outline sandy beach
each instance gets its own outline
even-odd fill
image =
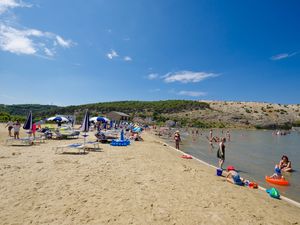
[[[215,170],[194,160],[188,160],[180,158],[181,154],[160,143],[158,139],[149,133],[143,133],[144,142],[136,142],[127,147],[114,147],[100,143],[101,152],[90,152],[86,155],[56,154],[53,148],[60,145],[83,142],[83,139],[73,140],[49,140],[44,143],[26,147],[4,145],[8,133],[1,123],[0,128],[0,193],[1,197],[0,206],[0,212],[1,224],[91,224],[181,224],[300,224],[300,208],[281,200],[272,199],[263,191],[236,186],[226,182],[224,178],[215,176]],[[90,133],[89,139],[94,140],[93,134]]]

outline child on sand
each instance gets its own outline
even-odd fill
[[[242,178],[240,178],[240,176],[233,166],[228,166],[227,169],[228,172],[226,178],[228,182],[238,185],[243,186],[244,184],[244,182]]]

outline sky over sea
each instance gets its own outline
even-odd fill
[[[124,100],[159,100],[172,99],[252,101],[270,102],[289,104],[300,103],[300,1],[294,0],[245,0],[188,0],[87,0],[53,0],[49,1],[39,0],[0,0],[0,104],[18,104],[29,103],[67,105]]]

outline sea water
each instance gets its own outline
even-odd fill
[[[231,140],[225,143],[226,148],[224,168],[225,168],[229,165],[233,165],[238,170],[242,177],[255,182],[266,188],[274,187],[278,189],[281,194],[294,200],[300,202],[300,133],[296,132],[283,136],[274,135],[272,131],[254,130],[230,130]],[[199,135],[198,136],[182,132],[181,138],[182,136],[181,150],[193,156],[213,165],[218,166],[217,149],[218,151],[218,143],[214,143],[214,148],[211,148],[208,142],[209,130],[199,130]],[[291,173],[283,172],[283,176],[290,182],[290,186],[281,186],[270,184],[265,181],[265,175],[269,176],[273,174],[275,165],[279,163],[282,155],[287,155],[292,163],[293,172]],[[225,129],[223,134],[220,130],[213,130],[213,136],[223,137],[226,136]]]

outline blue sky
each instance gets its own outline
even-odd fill
[[[37,0],[0,0],[0,103],[9,104],[30,103],[66,105],[108,101],[129,100],[200,99],[215,100],[258,101],[282,103],[300,103],[300,93],[299,89],[300,79],[300,2],[296,0],[282,1],[277,0],[271,1],[185,0],[105,0],[73,0],[53,0],[49,1]]]

